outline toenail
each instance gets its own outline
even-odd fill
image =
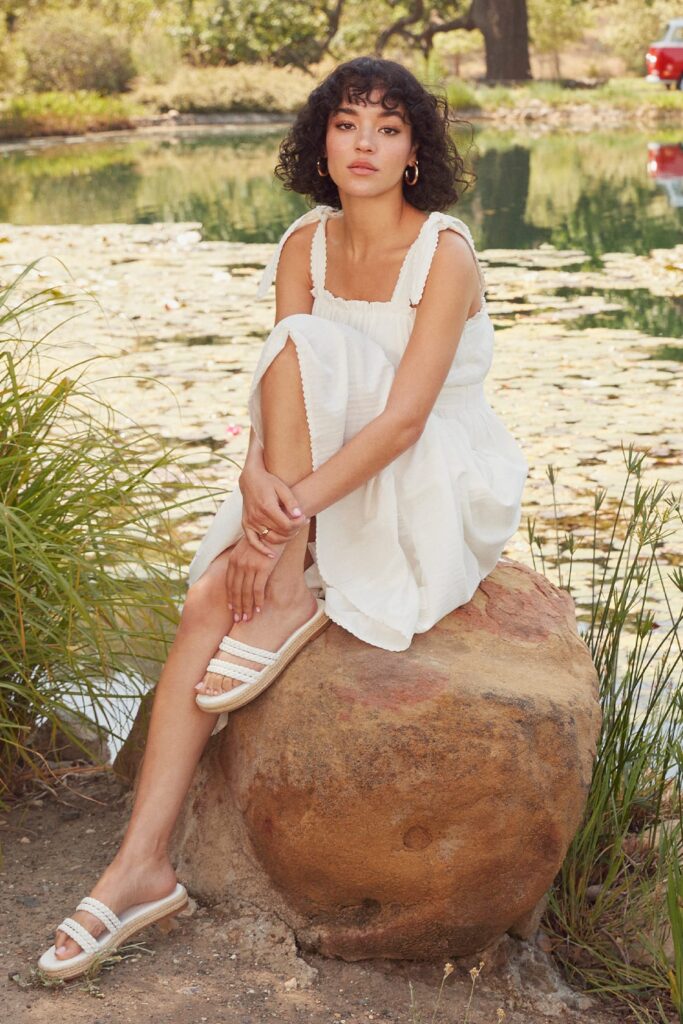
[[[243,621],[248,619],[247,613],[243,613],[242,618]]]
[[[58,947],[57,948],[57,953],[62,953],[66,952],[66,946],[62,945]]]
[[[236,611],[234,614],[234,621],[236,622],[240,621],[240,617],[238,613]]]

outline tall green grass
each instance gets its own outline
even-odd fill
[[[26,92],[9,98],[4,105],[0,105],[0,139],[22,138],[54,134],[67,134],[97,131],[123,129],[133,126],[135,117],[145,113],[145,108],[126,97],[103,96],[96,92],[85,90],[71,92],[60,92],[56,91],[39,93]]]
[[[601,511],[607,491],[597,489],[592,514],[592,558],[591,595],[583,635],[599,674],[603,721],[584,818],[551,891],[544,924],[551,937],[553,951],[573,981],[580,980],[588,990],[620,1000],[640,1022],[683,1021],[683,884],[680,867],[683,827],[681,776],[683,761],[683,655],[680,629],[683,611],[673,608],[683,591],[683,570],[677,566],[665,571],[660,549],[669,537],[679,534],[682,520],[681,495],[670,493],[669,484],[644,485],[641,479],[644,455],[622,447],[627,471],[624,487],[613,512]],[[551,566],[545,556],[534,518],[527,523],[534,564],[538,553],[543,573],[556,572],[559,585],[572,593],[571,576],[578,541],[573,532],[554,531],[556,552]],[[548,467],[557,524],[561,521],[555,499],[556,469]],[[654,610],[654,585],[659,588],[659,611]]]
[[[35,726],[48,722],[82,745],[63,714],[67,709],[78,721],[88,721],[84,710],[89,704],[103,730],[121,737],[113,720],[113,686],[125,677],[131,695],[144,693],[155,679],[176,623],[184,558],[172,524],[187,502],[178,494],[188,482],[177,456],[136,426],[121,421],[84,380],[91,361],[42,374],[38,349],[47,339],[26,337],[26,327],[48,307],[71,301],[50,289],[19,299],[36,260],[8,285],[0,288],[0,800],[37,774],[48,778],[50,769],[43,755],[30,746]]]

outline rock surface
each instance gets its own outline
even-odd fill
[[[578,635],[572,598],[520,563],[501,561],[468,603],[445,617],[428,633],[417,635],[408,651],[393,653],[365,644],[334,624],[303,650],[280,678],[257,699],[230,716],[226,728],[209,743],[189,792],[173,838],[171,855],[181,879],[204,899],[223,900],[231,893],[272,910],[292,928],[302,949],[353,960],[378,957],[414,959],[467,955],[486,948],[508,930],[523,934],[537,904],[551,884],[579,824],[589,784],[600,724],[596,673],[587,649]]]

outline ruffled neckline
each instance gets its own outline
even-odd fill
[[[348,299],[334,294],[325,287],[327,264],[326,221],[329,216],[342,216],[344,211],[328,206],[323,206],[319,208],[319,222],[317,230],[321,233],[320,245],[322,260],[322,279],[319,287],[313,289],[314,296],[330,302],[339,308],[350,307],[359,311],[363,311],[402,316],[412,319],[416,313],[417,303],[411,304],[410,295],[403,295],[403,282],[410,259],[422,240],[429,225],[439,218],[446,224],[448,220],[457,220],[442,211],[431,211],[425,219],[416,237],[409,247],[403,259],[391,298],[387,300]],[[481,300],[481,307],[465,321],[463,331],[474,326],[482,319],[488,316],[486,299],[482,289]],[[311,245],[311,274],[315,281],[313,262],[315,246]],[[433,242],[435,250],[439,232],[435,230]],[[463,223],[464,228],[469,232]]]
[[[353,306],[358,308],[375,309],[387,312],[397,312],[408,316],[416,311],[409,303],[400,301],[400,293],[409,259],[421,240],[428,225],[432,219],[440,211],[432,211],[423,222],[416,237],[407,250],[403,259],[390,300],[374,300],[350,299],[333,294],[325,285],[327,268],[327,253],[326,222],[329,217],[334,216],[338,217],[343,216],[343,211],[330,207],[324,207],[321,211],[318,229],[321,233],[322,271],[322,280],[319,290],[326,299],[345,306]]]

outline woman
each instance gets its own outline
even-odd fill
[[[249,702],[274,680],[299,649],[333,620],[364,642],[397,652],[471,597],[518,527],[527,465],[523,452],[484,398],[483,382],[492,361],[493,329],[486,310],[483,279],[469,231],[463,222],[442,212],[458,201],[464,166],[449,135],[448,105],[428,92],[404,67],[391,61],[362,57],[338,66],[311,95],[281,147],[277,173],[287,187],[312,197],[318,204],[288,227],[263,275],[258,294],[263,297],[276,272],[276,325],[266,340],[250,386],[250,446],[238,486],[221,506],[190,567],[190,585],[177,634],[157,686],[133,812],[120,849],[74,917],[63,922],[40,967],[61,978],[83,972],[97,953],[110,949],[151,920],[176,912],[188,897],[166,854],[169,837],[208,736],[225,726],[228,711]]]

